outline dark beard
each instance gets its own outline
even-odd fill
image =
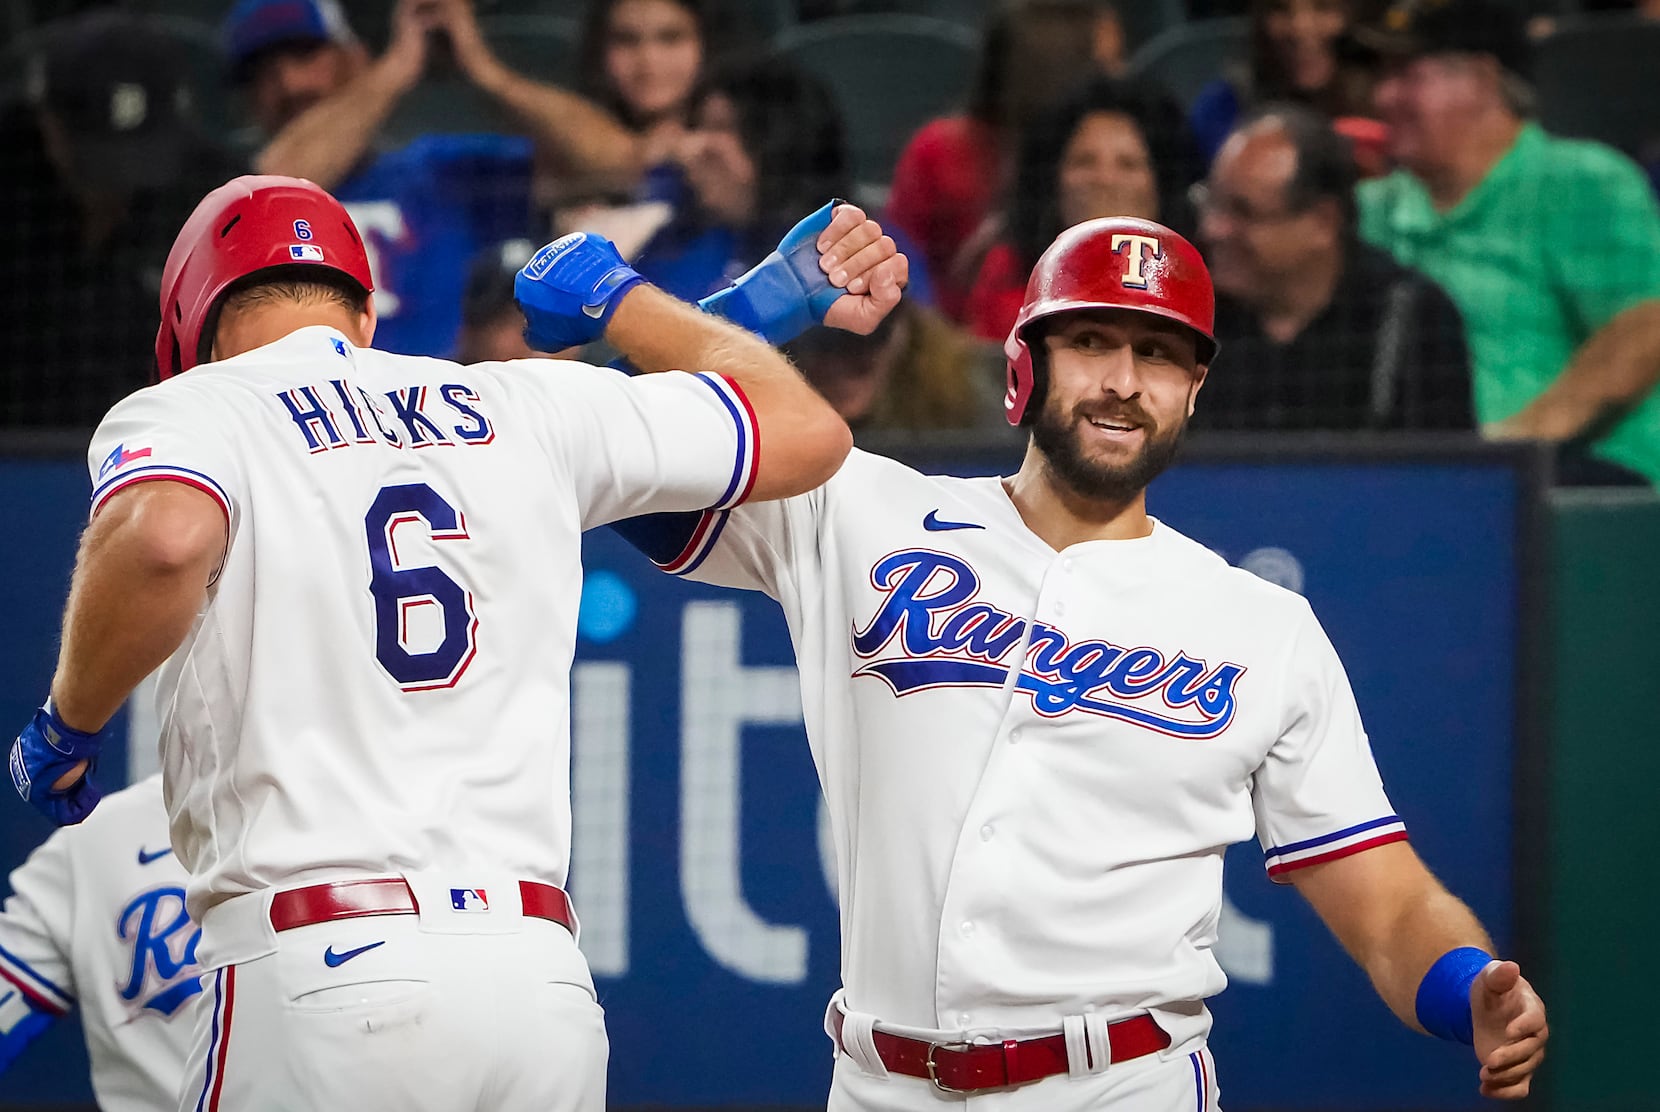
[[[1160,429],[1142,415],[1144,438],[1143,447],[1133,459],[1124,464],[1106,464],[1085,458],[1077,424],[1086,419],[1076,411],[1068,418],[1047,404],[1040,412],[1031,430],[1034,443],[1044,456],[1052,474],[1074,493],[1086,498],[1113,503],[1127,502],[1143,491],[1149,483],[1167,468],[1176,456],[1184,436],[1187,422],[1185,418],[1168,431]]]

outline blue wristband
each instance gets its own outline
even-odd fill
[[[832,285],[819,266],[818,236],[830,225],[835,207],[843,201],[833,200],[795,225],[773,252],[729,287],[707,297],[698,303],[705,312],[720,316],[775,345],[786,343],[824,320],[825,313],[846,291]]]
[[[1473,1045],[1473,1025],[1470,995],[1473,982],[1485,967],[1495,959],[1492,955],[1477,947],[1459,947],[1441,956],[1430,968],[1421,982],[1416,995],[1415,1010],[1418,1021],[1425,1030],[1440,1038],[1468,1045]]]

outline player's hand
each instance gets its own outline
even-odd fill
[[[908,278],[908,259],[879,225],[855,205],[843,203],[835,208],[831,222],[818,237],[819,264],[832,286],[846,291],[824,311],[823,324],[865,336],[873,332],[898,303]]]
[[[776,345],[784,344],[818,323],[861,333],[872,332],[897,302],[909,265],[888,236],[856,206],[835,200],[799,221],[783,238],[776,250],[732,285],[698,302],[706,312],[721,316]]]
[[[514,296],[526,318],[525,339],[534,350],[551,352],[588,343],[600,338],[624,295],[645,280],[625,262],[610,241],[591,233],[572,233],[540,248],[515,276]]]
[[[60,826],[77,824],[91,813],[102,795],[91,775],[104,741],[102,733],[89,734],[69,727],[59,719],[49,699],[35,714],[13,742],[8,763],[14,787],[22,799]]]
[[[1543,1061],[1548,1032],[1544,1005],[1515,962],[1497,961],[1489,964],[1476,978],[1471,987],[1471,1011],[1475,1053],[1480,1064],[1480,1090],[1483,1096],[1501,1099],[1520,1099],[1529,1094],[1532,1076]]]

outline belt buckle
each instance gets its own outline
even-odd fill
[[[975,1044],[965,1041],[957,1042],[930,1042],[925,1057],[925,1065],[929,1081],[941,1093],[951,1095],[964,1095],[978,1090],[956,1088],[941,1081],[938,1075],[934,1054],[941,1049],[960,1051],[969,1051]]]

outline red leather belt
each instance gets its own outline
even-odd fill
[[[418,907],[413,891],[402,878],[375,878],[332,882],[281,891],[274,895],[269,917],[275,930],[282,931],[329,921],[368,916],[417,913]],[[537,882],[519,881],[523,915],[553,921],[574,932],[574,918],[567,893],[555,886]]]
[[[880,1059],[890,1072],[927,1080],[944,1093],[966,1093],[1019,1085],[1069,1072],[1065,1034],[984,1044],[935,1043],[873,1030],[873,1042]],[[1106,1026],[1112,1062],[1128,1061],[1169,1047],[1171,1038],[1150,1016],[1143,1014]],[[831,1017],[839,1045],[846,1051],[842,1042],[843,1014],[837,1009]]]

